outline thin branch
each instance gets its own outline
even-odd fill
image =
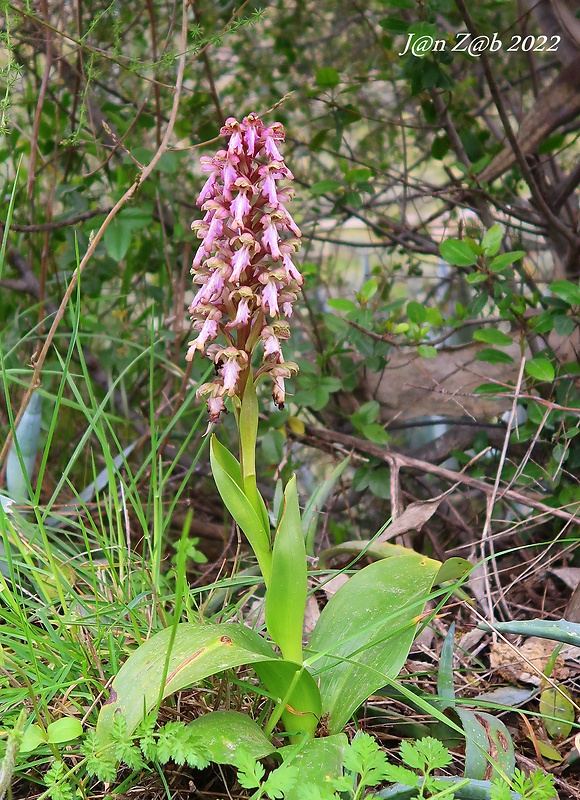
[[[353,450],[366,454],[389,464],[397,464],[400,469],[410,470],[433,475],[444,480],[465,485],[489,495],[493,493],[494,487],[484,481],[420,460],[413,458],[350,435],[327,429],[306,425],[306,435],[291,433],[292,438],[319,447],[323,446],[343,451],[344,449]],[[568,512],[563,509],[549,506],[537,498],[511,488],[501,495],[504,499],[539,511],[543,514],[578,524],[578,514]]]

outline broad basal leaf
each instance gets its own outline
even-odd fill
[[[296,486],[296,479],[294,475],[285,489],[281,519],[275,536],[272,560],[271,580],[267,590],[265,604],[265,619],[269,634],[280,648],[285,659],[299,663],[302,663],[302,636],[307,590],[307,568],[305,547]]]
[[[353,713],[371,694],[386,683],[386,678],[395,678],[405,662],[415,634],[417,624],[440,566],[439,562],[420,556],[408,555],[381,560],[366,567],[355,575],[333,595],[321,614],[310,641],[308,662],[312,665],[320,683],[323,713],[329,713],[329,728],[332,733],[340,731]]]
[[[304,732],[313,737],[321,717],[322,709],[320,693],[316,682],[310,673],[302,666],[285,660],[255,662],[254,668],[258,676],[271,696],[278,704],[282,703],[281,717],[285,730],[290,734]]]
[[[217,764],[238,764],[237,758],[242,750],[253,759],[257,760],[272,754],[276,750],[258,724],[247,715],[243,713],[234,711],[219,711],[205,714],[193,720],[188,726],[191,731],[199,736],[210,755],[211,761]]]
[[[121,713],[125,716],[127,733],[131,734],[146,714],[154,708],[158,700],[184,688],[194,685],[203,679],[226,669],[246,664],[276,659],[274,651],[259,634],[239,624],[201,625],[194,623],[183,623],[178,625],[170,652],[172,629],[168,628],[154,635],[134,652],[123,665],[112,684],[109,701],[102,707],[97,724],[97,737],[102,744],[109,742],[111,727],[116,713]]]

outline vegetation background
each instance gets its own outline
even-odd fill
[[[534,617],[580,621],[577,515],[579,507],[580,241],[579,214],[580,8],[575,0],[484,1],[469,6],[462,0],[292,0],[259,4],[234,0],[71,2],[2,2],[0,70],[0,173],[4,202],[0,267],[1,448],[4,621],[0,621],[3,727],[9,728],[25,698],[46,725],[65,710],[92,721],[102,690],[133,646],[167,623],[175,609],[177,544],[186,530],[189,585],[182,612],[190,618],[219,618],[244,580],[248,554],[223,510],[209,473],[203,409],[194,396],[208,369],[202,359],[187,366],[184,357],[191,334],[187,309],[193,295],[189,272],[196,241],[189,224],[201,214],[194,203],[203,179],[198,156],[215,152],[224,119],[255,112],[286,127],[284,157],[295,175],[293,213],[304,232],[299,259],[306,281],[287,354],[301,366],[284,411],[263,397],[259,443],[260,489],[273,500],[275,479],[296,473],[305,498],[348,453],[352,460],[329,496],[317,533],[317,551],[348,559],[344,543],[367,540],[391,517],[390,541],[439,559],[460,555],[478,564],[465,585],[471,602],[457,599],[445,619],[435,621],[418,663],[436,670],[442,638],[453,617],[465,635],[477,621],[498,622]],[[23,764],[16,797],[42,793],[47,758]],[[481,683],[498,679],[486,649],[483,660],[459,662],[462,690],[473,691],[467,671],[477,669]],[[13,432],[23,418],[31,425],[30,452],[11,450]],[[521,757],[541,760],[521,729]],[[482,631],[462,646],[467,653],[489,643]],[[576,779],[562,769],[562,790],[577,796]],[[417,56],[408,44],[430,38],[434,48]],[[550,746],[564,759],[574,748],[557,738]],[[224,420],[223,437],[233,436],[232,420]],[[577,668],[568,664],[572,696]]]

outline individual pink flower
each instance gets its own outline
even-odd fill
[[[261,223],[264,229],[263,237],[263,241],[265,248],[276,260],[280,258],[281,254],[279,246],[280,242],[280,238],[278,230],[272,216],[267,214],[263,216]]]
[[[256,144],[260,135],[260,133],[264,128],[262,121],[257,115],[252,113],[245,118],[243,125],[245,125],[244,140],[248,155],[253,156],[256,151]]]
[[[246,219],[250,213],[251,209],[251,204],[248,198],[247,192],[241,189],[231,205],[231,212],[234,226],[240,229],[244,228],[246,223]]]
[[[223,383],[224,390],[230,397],[236,393],[238,378],[242,368],[246,366],[248,362],[248,357],[246,352],[231,346],[218,352],[215,362],[219,366],[219,370]]]
[[[235,318],[225,325],[226,329],[228,330],[242,326],[247,325],[250,320],[250,303],[254,297],[252,290],[245,286],[240,288],[239,293],[240,296]]]
[[[221,413],[225,411],[224,394],[223,386],[215,382],[210,382],[201,385],[196,392],[197,398],[206,396],[208,409],[210,415],[208,431],[212,423],[217,423],[220,419]]]
[[[269,205],[273,208],[277,208],[279,204],[277,185],[276,181],[282,178],[293,179],[292,173],[285,167],[284,163],[280,161],[271,162],[259,168],[259,173],[263,180],[262,195],[268,199]]]
[[[240,155],[243,151],[242,127],[238,121],[235,118],[231,117],[226,120],[225,124],[220,130],[220,135],[225,136],[230,136],[230,139],[228,147],[228,153],[232,153]]]
[[[201,325],[198,337],[193,341],[189,343],[189,349],[186,355],[186,360],[192,360],[196,350],[198,350],[203,354],[205,345],[208,340],[212,340],[216,337],[218,330],[218,324],[221,317],[222,313],[218,308],[210,307],[207,316]]]
[[[278,289],[275,278],[267,277],[261,296],[262,300],[262,308],[268,308],[268,313],[273,317],[279,313],[278,300]]]
[[[274,122],[269,128],[265,128],[262,133],[262,137],[264,141],[264,148],[269,158],[273,161],[283,162],[283,159],[276,145],[276,141],[284,141],[284,130],[281,123]]]

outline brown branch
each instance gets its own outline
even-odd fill
[[[35,233],[56,230],[76,224],[100,215],[106,215],[110,213],[112,209],[101,208],[97,208],[60,221],[45,223],[41,223],[33,225],[22,225],[11,222],[10,229],[18,232]],[[0,219],[0,229],[6,228],[6,223]]]
[[[291,436],[299,441],[319,447],[354,450],[376,458],[396,468],[430,474],[449,482],[465,485],[480,491],[490,497],[495,492],[494,487],[481,480],[397,452],[358,438],[332,430],[306,425],[306,437],[292,433]],[[570,523],[578,524],[578,515],[569,513],[562,509],[550,507],[537,498],[513,489],[499,490],[501,498],[538,510],[544,514],[556,517]]]
[[[576,248],[578,244],[578,238],[575,233],[558,218],[549,207],[543,197],[513,129],[488,57],[486,53],[482,53],[480,59],[488,85],[507,137],[521,172],[529,187],[536,206],[544,216],[549,225],[566,239],[572,248]],[[478,33],[464,0],[455,0],[457,6],[469,31],[473,37],[477,37]]]

